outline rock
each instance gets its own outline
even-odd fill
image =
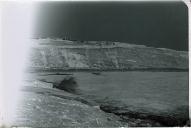
[[[22,91],[22,98],[16,112],[17,113],[13,121],[11,122],[11,126],[30,127],[112,127],[127,126],[127,123],[123,123],[119,122],[120,118],[112,114],[110,114],[106,113],[99,109],[90,106],[75,100],[72,100],[72,98],[67,98],[69,96],[66,91],[66,98],[58,97],[54,95],[51,95],[51,91],[49,91],[45,88],[40,88],[42,89],[37,89],[38,92],[35,91],[35,89],[31,90],[29,89],[26,91]],[[48,93],[49,92],[47,96],[45,93],[39,93],[40,91]],[[57,91],[56,90],[52,90],[52,92],[56,93]],[[62,96],[63,96],[65,92],[63,90],[62,92]],[[58,92],[58,96],[60,94],[59,90]]]
[[[189,119],[189,111],[188,106],[182,106],[172,109],[165,111],[163,111],[159,112],[158,110],[154,111],[139,110],[138,109],[134,110],[130,108],[127,106],[118,106],[118,104],[115,105],[111,104],[102,104],[101,106],[100,104],[100,109],[106,112],[110,113],[114,113],[114,114],[119,116],[129,124],[129,126],[143,126],[145,127],[149,125],[154,126],[184,126],[190,123],[188,121]],[[134,121],[131,120],[134,119]]]
[[[65,78],[56,86],[54,86],[54,88],[58,88],[59,89],[64,90],[71,93],[76,93],[76,88],[78,87],[77,82],[76,82],[74,77],[70,76],[69,76]]]

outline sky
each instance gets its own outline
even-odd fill
[[[186,5],[182,2],[129,2],[124,2],[42,2],[38,3],[37,8],[37,18],[35,22],[35,31],[34,38],[62,38],[67,37],[73,40],[80,40],[115,41],[131,43],[150,46],[154,47],[167,48],[184,51],[188,51],[188,10]]]

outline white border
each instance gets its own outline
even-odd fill
[[[190,14],[191,8],[191,1],[189,0],[183,0],[183,2],[187,5],[188,9],[188,44],[189,52],[188,50],[189,58],[189,112],[190,122],[191,120],[191,93],[190,95],[191,89],[190,83],[191,81],[191,77],[190,73],[191,73],[190,69],[191,65],[191,52],[190,54],[191,47],[190,42],[191,36],[190,32],[191,32],[190,24],[191,26],[191,18]]]

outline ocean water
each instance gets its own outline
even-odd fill
[[[89,94],[93,95],[97,97],[115,100],[122,102],[128,105],[132,105],[138,107],[150,109],[156,109],[160,110],[184,105],[188,105],[189,98],[189,94],[188,73],[186,72],[104,72],[99,75],[88,73],[74,73],[74,77],[75,77],[80,89]]]
[[[189,95],[188,72],[148,72],[131,71],[127,72],[102,72],[98,75],[88,72],[80,72],[72,73],[78,85],[78,88],[80,91],[88,96],[92,96],[97,98],[104,99],[119,101],[128,105],[138,107],[144,108],[150,110],[154,109],[161,110],[165,110],[169,108],[188,105]],[[43,79],[49,82],[58,82],[62,80],[67,75],[36,75],[35,77],[39,79]]]
[[[98,105],[109,103],[109,106],[120,107],[120,111],[127,112],[144,113],[147,118],[151,117],[148,115],[154,115],[155,121],[158,121],[158,117],[162,116],[162,122],[160,121],[158,122],[164,124],[161,126],[173,126],[175,125],[177,121],[188,120],[189,90],[188,72],[153,72],[129,71],[127,72],[103,72],[99,73],[85,72],[66,72],[58,74],[54,72],[38,73],[30,73],[27,77],[34,80],[38,80],[53,83],[59,83],[68,76],[72,76],[77,84],[78,85],[76,89],[78,91],[77,95],[91,101],[99,102]],[[129,122],[130,118],[128,118],[128,123],[133,122],[136,124],[131,126],[148,126],[144,124],[142,125],[137,123],[137,119]],[[151,126],[157,126],[154,122],[154,124],[151,123]],[[140,113],[137,117],[139,119],[141,115]],[[172,120],[175,123],[171,124]]]

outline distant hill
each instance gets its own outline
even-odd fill
[[[125,43],[121,42],[101,41],[75,41],[56,39],[32,39],[32,48],[30,56],[30,60],[29,64],[31,69],[48,70],[91,70],[188,70],[188,52],[184,51],[178,51],[170,49],[149,47],[142,45],[138,45]]]

